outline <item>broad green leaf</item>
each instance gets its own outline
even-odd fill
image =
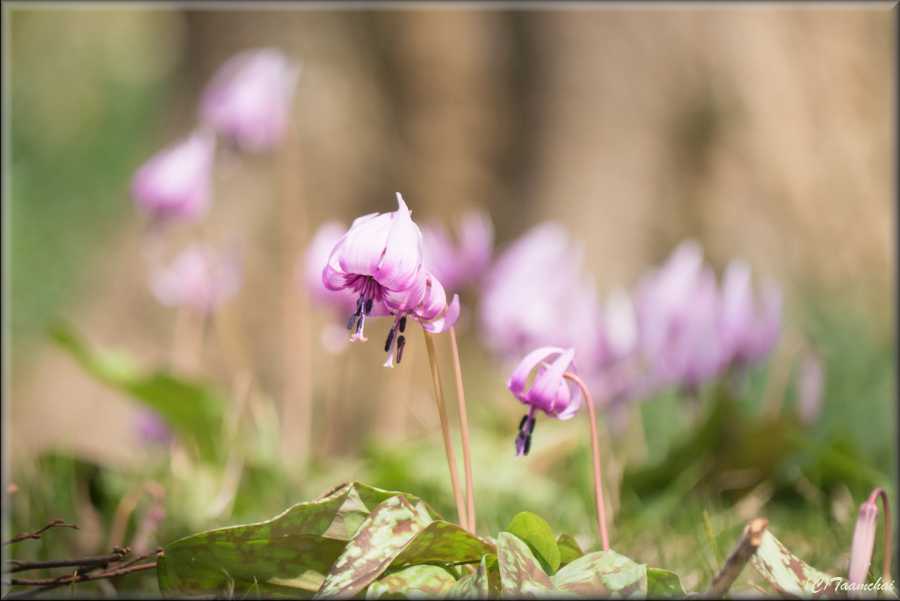
[[[178,540],[164,547],[165,555],[159,561],[157,573],[160,591],[167,596],[211,595],[228,593],[301,596],[311,597],[323,582],[324,576],[372,509],[363,500],[364,496],[372,502],[380,497],[397,495],[401,493],[377,489],[353,482],[339,486],[314,501],[297,504],[272,519],[258,523],[222,528],[200,533]]]
[[[507,526],[506,531],[516,536],[527,544],[530,549],[540,562],[547,573],[552,574],[559,568],[561,559],[560,552],[556,542],[554,534],[549,524],[538,515],[527,511],[518,513]]]
[[[496,553],[495,547],[487,542],[471,534],[458,525],[443,521],[433,521],[414,537],[392,562],[391,567],[428,563],[435,564],[447,564],[474,563],[488,553]]]
[[[557,539],[556,543],[560,553],[560,567],[562,567],[582,556],[584,553],[572,535],[564,534],[560,534]]]
[[[482,599],[500,597],[499,575],[496,556],[491,554],[483,556],[475,573],[464,576],[458,580],[448,592],[448,597],[455,598]]]
[[[91,349],[76,333],[66,326],[58,325],[51,330],[52,339],[70,354],[81,366],[92,377],[155,410],[162,416],[183,442],[195,444],[200,455],[205,459],[214,460],[220,458],[222,450],[217,443],[220,437],[225,401],[207,385],[162,371],[146,372],[140,369],[124,355]]]
[[[384,576],[370,585],[366,591],[365,599],[394,598],[413,599],[442,597],[447,595],[457,581],[446,569],[439,566],[423,564],[411,566]]]
[[[611,550],[590,553],[575,560],[560,570],[552,579],[553,584],[558,591],[572,593],[582,596],[605,596],[625,598],[634,597],[643,597],[647,595],[647,567]]]
[[[356,534],[348,543],[329,571],[317,597],[350,597],[358,594],[381,575],[414,537],[428,525],[428,515],[420,511],[403,496],[395,496],[386,500],[376,507],[360,527]]]
[[[760,545],[751,559],[752,566],[781,594],[803,597],[817,597],[834,595],[839,584],[845,581],[841,578],[828,575],[810,566],[792,554],[769,530],[763,532]]]
[[[500,532],[497,541],[497,554],[502,595],[532,597],[552,595],[552,585],[551,581],[530,549],[527,544],[514,535],[507,532]]]
[[[647,596],[651,598],[668,597],[674,597],[683,598],[686,594],[678,575],[670,571],[658,568],[647,568]]]

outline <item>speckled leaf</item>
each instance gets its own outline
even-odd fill
[[[792,554],[776,537],[767,530],[763,533],[760,545],[751,559],[753,567],[780,593],[794,596],[809,597],[834,596],[838,583],[843,582],[842,578],[830,576],[810,566]]]
[[[475,573],[466,575],[459,579],[446,595],[451,598],[481,599],[492,598],[498,598],[500,594],[500,586],[499,573],[496,555],[490,554],[482,557],[481,561]]]
[[[647,568],[647,594],[648,598],[673,597],[683,598],[686,594],[678,575],[670,571],[658,568]]]
[[[535,513],[525,511],[515,515],[505,530],[516,536],[527,544],[534,555],[540,562],[545,572],[549,574],[554,574],[560,565],[560,552],[557,546],[554,533],[548,523]]]
[[[377,489],[356,483],[346,483],[315,500],[295,505],[276,517],[263,522],[217,529],[192,535],[164,546],[165,556],[160,559],[157,572],[160,591],[167,596],[230,594],[312,596],[322,583],[324,576],[371,510],[362,500],[361,490],[368,499],[375,495],[396,495],[400,493]]]
[[[560,570],[553,578],[553,584],[558,591],[573,593],[582,596],[605,596],[622,598],[647,596],[647,567],[611,550],[590,553],[575,560]]]
[[[552,585],[551,581],[526,543],[508,532],[500,532],[497,541],[498,561],[502,595],[533,597],[552,595]]]
[[[384,576],[370,585],[366,591],[365,599],[394,598],[412,599],[441,597],[446,596],[456,582],[454,576],[444,568],[439,566],[423,564],[408,567]]]
[[[557,537],[556,543],[560,553],[560,567],[563,567],[572,561],[580,557],[584,554],[582,550],[576,541],[571,535],[565,534],[561,534]]]
[[[402,496],[395,496],[384,501],[374,509],[333,565],[316,597],[347,597],[356,595],[381,575],[414,537],[428,525],[430,519],[426,512],[415,506]]]
[[[443,521],[433,521],[427,527],[415,536],[393,561],[390,567],[399,567],[410,565],[427,563],[438,564],[454,564],[477,561],[487,553],[496,553],[495,547],[488,542],[471,534],[467,531],[455,524]]]

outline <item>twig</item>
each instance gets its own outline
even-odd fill
[[[445,452],[447,458],[453,492],[458,514],[458,519],[461,526],[465,529],[468,523],[463,498],[460,490],[457,472],[455,456],[450,436],[445,403],[443,393],[439,367],[437,361],[435,346],[432,336],[423,328],[423,333],[427,349],[434,392],[441,426]]]
[[[62,560],[36,561],[29,561],[7,560],[8,568],[4,569],[4,573],[14,573],[24,571],[65,567],[104,567],[109,564],[119,561],[125,557],[128,551],[124,549],[120,549],[113,553],[108,555]]]
[[[60,519],[55,519],[42,528],[33,532],[20,534],[15,536],[11,539],[2,543],[4,546],[20,542],[24,540],[33,539],[40,539],[42,534],[46,531],[55,527],[78,529],[77,524],[69,524]]]
[[[768,523],[766,518],[756,518],[748,523],[744,530],[742,537],[719,572],[714,578],[709,589],[705,594],[704,598],[720,598],[725,595],[738,577],[746,564],[755,553],[760,544]]]
[[[81,573],[47,579],[12,579],[3,583],[10,586],[34,586],[39,588],[20,591],[6,595],[3,599],[23,599],[33,597],[43,592],[64,586],[83,582],[113,578],[136,572],[157,568],[157,562],[154,562],[115,568],[99,572]]]
[[[470,442],[466,404],[458,346],[455,331],[455,327],[451,326],[449,330],[457,395],[458,408],[460,423],[464,468],[464,473],[466,484],[466,511],[468,519],[467,529],[474,534],[476,530],[476,513],[474,501],[473,479],[470,448]]]
[[[588,410],[590,425],[595,501],[599,535],[604,551],[609,550],[609,544],[606,520],[605,503],[602,488],[602,477],[599,447],[599,440],[596,423],[596,415],[593,399],[586,385],[580,377],[571,372],[565,372],[563,376],[577,385],[584,396]]]

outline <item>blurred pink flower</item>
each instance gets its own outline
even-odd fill
[[[236,294],[240,286],[241,276],[237,261],[232,257],[217,256],[213,251],[199,244],[193,244],[185,249],[168,265],[157,270],[152,276],[151,287],[158,300],[164,305],[188,307],[198,312],[206,314],[212,312],[224,302]]]
[[[516,455],[527,455],[536,420],[535,411],[539,409],[549,416],[562,420],[571,419],[581,406],[582,400],[580,390],[565,379],[562,374],[573,369],[575,350],[556,347],[541,347],[527,354],[514,370],[507,383],[508,388],[518,400],[529,407],[528,413],[521,420],[516,441]],[[536,372],[531,386],[526,385],[532,372]],[[556,358],[550,363],[551,358]]]
[[[398,210],[388,213],[373,213],[357,218],[346,233],[335,243],[322,272],[322,282],[328,290],[337,291],[348,290],[356,296],[356,309],[349,321],[348,328],[353,331],[351,340],[365,340],[364,325],[366,317],[388,314],[383,305],[390,303],[389,310],[395,313],[412,309],[421,302],[426,292],[426,279],[423,267],[422,235],[401,195],[397,192]]]
[[[571,241],[564,228],[557,223],[546,222],[533,228],[509,246],[496,261],[486,276],[480,314],[484,341],[491,350],[505,358],[513,358],[536,346],[551,345],[574,348],[581,358],[592,356],[597,349],[600,318],[595,287],[589,276],[583,272],[582,248]]]
[[[139,439],[145,444],[164,444],[169,442],[172,438],[172,434],[165,420],[154,409],[144,408],[136,415],[135,422],[135,426]]]
[[[714,275],[711,268],[704,266],[702,251],[695,241],[685,241],[677,247],[664,265],[643,278],[638,287],[637,298],[640,350],[650,372],[650,377],[655,387],[677,384],[687,388],[695,388],[705,380],[715,376],[722,365],[721,347],[719,343],[719,296]]]
[[[493,227],[489,215],[476,211],[465,213],[460,222],[458,244],[454,244],[444,227],[438,224],[423,227],[425,262],[433,274],[450,290],[458,290],[479,280],[490,264],[493,242]]]
[[[207,211],[210,201],[211,171],[215,147],[214,137],[207,132],[197,131],[178,143],[159,152],[148,160],[136,173],[132,182],[131,193],[138,207],[158,221],[183,219],[190,220],[199,218]]]
[[[291,63],[283,53],[275,49],[266,48],[245,51],[229,59],[214,76],[204,92],[201,102],[200,119],[221,134],[234,140],[242,149],[252,152],[266,151],[281,140],[287,127],[292,102],[300,69]]]
[[[299,266],[299,279],[308,291],[314,301],[320,304],[333,307],[343,315],[352,312],[356,302],[354,294],[347,289],[336,291],[325,288],[322,277],[322,267],[326,264],[331,253],[338,241],[347,231],[346,226],[335,221],[329,221],[324,223],[317,229],[308,246]]]
[[[782,305],[780,291],[774,283],[768,282],[764,288],[759,304],[755,302],[751,282],[751,274],[749,266],[741,260],[734,260],[726,268],[722,284],[721,335],[723,347],[723,360],[730,365],[745,365],[757,362],[770,353],[776,344],[780,334]]]
[[[858,516],[853,535],[848,576],[849,583],[860,584],[866,581],[873,553],[877,524],[878,509],[877,504],[877,497],[874,492],[860,507]]]

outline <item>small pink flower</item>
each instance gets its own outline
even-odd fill
[[[427,279],[423,268],[422,235],[401,195],[397,193],[398,209],[390,213],[373,213],[357,218],[335,245],[322,272],[322,282],[328,290],[337,291],[348,290],[356,297],[356,308],[347,326],[353,333],[350,340],[365,340],[364,325],[366,317],[381,314],[381,306],[390,299],[392,312],[411,311],[425,298]]]
[[[200,114],[201,120],[223,135],[234,139],[242,149],[252,152],[266,151],[281,140],[287,128],[291,105],[300,70],[279,51],[267,48],[242,52],[228,60],[215,75],[205,91],[201,103]]]
[[[133,180],[131,191],[137,206],[158,221],[182,219],[193,220],[205,214],[210,203],[211,171],[215,146],[214,137],[208,133],[199,131],[182,141],[157,153],[138,170]]]
[[[582,403],[580,390],[565,379],[564,374],[568,371],[574,371],[573,364],[575,350],[556,347],[541,347],[527,354],[514,370],[507,383],[507,387],[521,402],[529,407],[528,413],[521,420],[516,441],[516,455],[528,455],[530,443],[536,420],[535,411],[539,409],[549,416],[562,420],[570,419],[576,414]],[[526,385],[532,372],[536,372],[531,386]]]
[[[448,289],[458,290],[479,280],[489,265],[491,257],[493,241],[493,226],[488,215],[477,211],[472,211],[464,215],[460,223],[458,244],[454,244],[444,228],[440,224],[424,227],[423,232],[425,255],[425,261],[431,271]]]
[[[735,260],[729,264],[723,277],[722,292],[721,335],[724,355],[723,360],[730,365],[746,365],[759,361],[771,352],[780,336],[782,304],[780,291],[774,283],[768,282],[758,303],[755,301],[751,284],[751,274],[749,266],[741,260]]]
[[[873,552],[876,533],[878,509],[877,504],[877,496],[874,494],[860,506],[858,518],[853,534],[848,579],[850,583],[861,584],[865,582],[869,569]]]
[[[175,258],[171,264],[158,270],[153,276],[151,284],[153,292],[162,304],[172,306],[185,306],[203,314],[211,313],[224,302],[236,294],[240,286],[240,272],[235,260],[217,256],[210,250],[197,243],[186,248]]]

